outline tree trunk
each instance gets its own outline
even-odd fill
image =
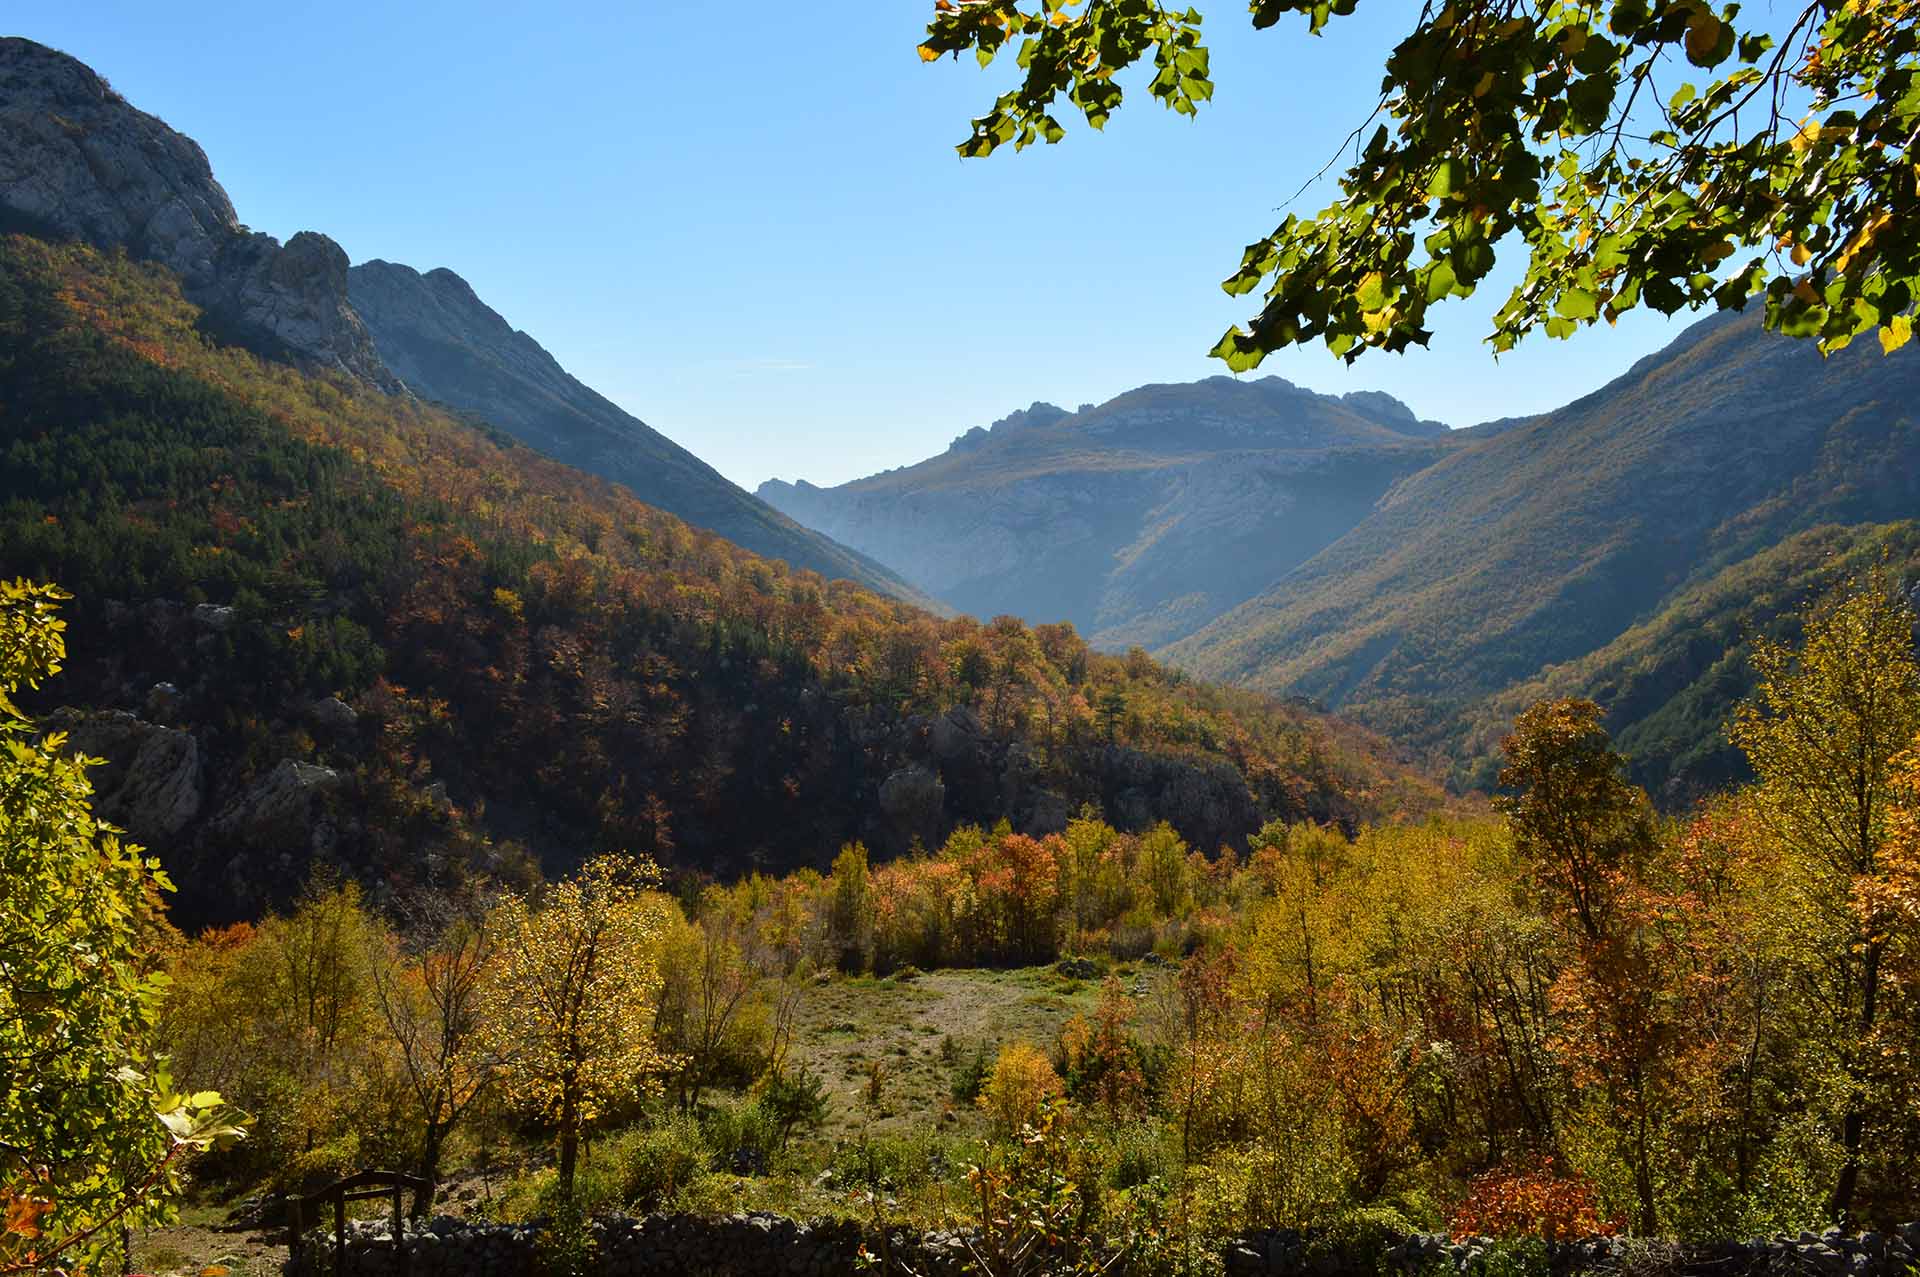
[[[1845,1156],[1830,1206],[1829,1217],[1844,1227],[1849,1221],[1858,1181],[1865,1117],[1860,1058],[1876,1021],[1878,973],[1884,941],[1873,941],[1866,946],[1861,977],[1862,997],[1856,1040],[1852,1045],[1847,1069],[1851,1088],[1847,1109],[1842,1122],[1841,1141]]]
[[[430,1120],[426,1126],[418,1174],[425,1183],[425,1188],[416,1194],[412,1215],[417,1220],[428,1218],[437,1196],[439,1165],[447,1132],[446,1124]]]
[[[558,1182],[562,1196],[568,1201],[572,1200],[574,1178],[578,1155],[580,1100],[578,1079],[570,1073],[562,1082],[562,1101],[559,1128]]]

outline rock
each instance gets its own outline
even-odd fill
[[[358,713],[338,697],[327,697],[313,702],[307,709],[307,717],[313,725],[327,731],[338,733],[349,732],[357,726]]]
[[[311,823],[314,800],[337,789],[341,779],[333,769],[289,759],[283,761],[226,807],[208,825],[212,833],[251,842],[283,841],[291,832],[305,832]]]
[[[144,844],[158,844],[181,833],[199,814],[204,800],[202,757],[198,740],[188,732],[147,722],[126,711],[87,712],[67,709],[54,712],[46,721],[48,729],[68,732],[72,752],[105,760],[90,774],[96,790],[96,811]]]
[[[1023,825],[1023,831],[1033,836],[1040,837],[1064,831],[1072,818],[1072,806],[1065,796],[1050,790],[1041,789],[1034,792],[1030,813]]]
[[[936,773],[926,767],[914,766],[893,771],[882,783],[878,792],[878,805],[903,840],[917,835],[925,845],[937,845],[943,826],[946,788]]]
[[[1082,957],[1070,957],[1059,960],[1055,968],[1061,975],[1080,980],[1090,980],[1099,978],[1101,971],[1099,965],[1090,958]]]
[[[163,681],[155,684],[150,688],[145,699],[145,709],[148,716],[157,721],[163,721],[177,709],[181,699],[180,689],[172,683]]]
[[[229,630],[238,616],[234,607],[210,604],[201,604],[194,607],[191,615],[195,624],[203,629],[217,633]]]
[[[102,78],[74,58],[26,39],[4,38],[0,48],[0,209],[28,226],[159,263],[180,276],[186,294],[236,337],[360,379],[391,393],[403,389],[381,361],[363,324],[348,303],[345,256],[331,239],[305,231],[286,244],[243,228],[199,145],[126,102]]]

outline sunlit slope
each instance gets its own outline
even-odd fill
[[[1552,665],[1580,659],[1661,610],[1678,590],[1817,524],[1893,520],[1920,509],[1920,361],[1908,351],[1886,358],[1871,342],[1823,359],[1810,345],[1763,333],[1754,317],[1708,319],[1601,390],[1555,412],[1472,443],[1398,485],[1366,520],[1263,594],[1162,654],[1201,675],[1316,699],[1420,748],[1457,750],[1480,703]]]

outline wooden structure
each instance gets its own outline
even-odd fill
[[[317,1209],[330,1201],[333,1207],[334,1244],[333,1277],[346,1277],[346,1206],[348,1202],[386,1197],[391,1199],[391,1241],[396,1259],[395,1271],[404,1277],[409,1268],[409,1258],[404,1244],[402,1194],[412,1191],[416,1210],[429,1186],[423,1178],[402,1173],[374,1170],[368,1170],[351,1175],[317,1192],[289,1201],[289,1268],[296,1273],[305,1271],[301,1265],[302,1240],[309,1218],[318,1222]]]

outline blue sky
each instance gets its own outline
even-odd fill
[[[1225,371],[1203,353],[1249,306],[1216,286],[1370,108],[1382,57],[1415,5],[1369,4],[1316,40],[1294,25],[1253,33],[1239,3],[1205,5],[1218,97],[1196,122],[1174,117],[1140,95],[1099,134],[1074,126],[1063,144],[963,163],[951,149],[1012,70],[948,61],[924,67],[913,51],[931,4],[913,0],[727,6],[660,0],[535,5],[490,1],[315,4],[214,0],[176,7],[108,0],[13,0],[7,28],[86,60],[132,101],[200,141],[245,222],[283,238],[305,228],[330,233],[352,256],[450,268],[585,381],[749,487],[770,476],[832,483],[923,458],[963,432],[1040,398],[1072,407],[1151,381],[1191,380]],[[1496,363],[1480,341],[1504,285],[1442,313],[1431,350],[1343,365],[1318,347],[1274,356],[1260,369],[1325,392],[1381,388],[1451,425],[1548,408],[1592,389],[1677,333],[1682,323],[1644,315],[1558,343],[1537,338]],[[1295,205],[1309,211],[1334,197],[1328,181]]]

